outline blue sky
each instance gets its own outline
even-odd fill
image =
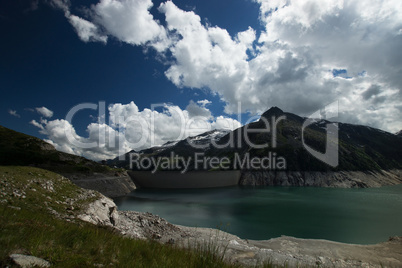
[[[308,115],[334,101],[339,101],[339,121],[367,125],[392,132],[402,129],[401,73],[402,9],[400,1],[371,0],[366,3],[351,0],[303,1],[234,0],[214,1],[99,0],[86,2],[62,0],[33,1],[23,0],[0,3],[0,25],[2,36],[0,44],[0,85],[2,93],[0,117],[0,125],[42,138],[54,144],[58,149],[96,159],[111,157],[119,153],[107,144],[91,151],[77,148],[65,137],[60,138],[60,129],[71,128],[79,141],[88,142],[98,137],[102,126],[96,111],[88,109],[82,110],[67,125],[66,116],[70,109],[81,103],[98,103],[103,100],[112,109],[106,112],[104,132],[133,138],[139,126],[130,126],[109,121],[109,116],[135,117],[142,120],[147,117],[152,104],[165,103],[165,108],[159,107],[153,115],[160,119],[160,125],[156,126],[156,144],[178,137],[173,109],[190,121],[197,118],[197,127],[203,119],[208,128],[234,128],[273,106],[302,115]],[[237,114],[239,101],[241,105],[241,120]],[[198,134],[194,129],[182,135]],[[127,143],[122,151],[132,148]]]
[[[149,108],[152,103],[171,103],[185,108],[191,100],[197,101],[207,99],[213,101],[209,108],[215,115],[223,115],[223,105],[218,95],[210,94],[207,89],[180,89],[169,81],[164,75],[167,68],[165,64],[159,61],[155,52],[151,50],[144,52],[144,47],[130,45],[113,38],[109,39],[107,44],[95,42],[81,42],[73,28],[60,11],[48,4],[39,1],[36,10],[29,10],[34,2],[26,1],[13,1],[2,5],[1,31],[6,34],[0,44],[1,56],[1,77],[3,93],[1,121],[4,126],[44,138],[29,122],[29,118],[36,119],[38,115],[26,110],[44,106],[52,110],[55,118],[64,118],[69,109],[79,103],[104,101],[108,104],[135,102],[140,109]],[[210,1],[183,1],[175,3],[185,10],[196,10],[201,14],[205,14],[204,23],[229,26],[227,31],[235,33],[247,29],[248,25],[258,26],[258,4],[248,1],[222,1],[217,5]],[[90,119],[84,118],[76,122],[77,131],[83,134]],[[79,10],[83,7],[80,2],[72,1],[71,10]],[[234,16],[220,16],[221,11],[227,9],[234,11]],[[24,118],[10,117],[7,113],[11,108]],[[255,14],[252,16],[240,16],[244,10]],[[154,9],[160,4],[155,1]],[[159,17],[157,10],[152,10]]]

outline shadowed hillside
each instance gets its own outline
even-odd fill
[[[82,157],[58,151],[50,144],[38,138],[31,136],[0,126],[0,165],[34,166],[61,173],[69,173],[80,172],[89,174],[95,172],[109,172],[112,170],[108,167]]]

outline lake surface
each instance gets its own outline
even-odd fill
[[[342,242],[362,244],[372,244],[385,241],[391,236],[402,235],[402,185],[377,188],[360,189],[313,188],[291,187],[238,187],[207,189],[175,190],[160,190],[138,189],[127,196],[114,199],[120,210],[130,210],[153,213],[162,217],[172,223],[188,226],[218,228],[244,238],[258,240],[264,240],[284,235],[304,238],[325,239]]]

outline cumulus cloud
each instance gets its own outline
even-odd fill
[[[52,111],[45,107],[39,107],[35,108],[36,112],[43,116],[43,117],[50,118],[53,116],[53,111]]]
[[[396,108],[401,102],[401,95],[402,81],[399,75],[402,58],[397,48],[402,44],[402,39],[397,37],[397,33],[402,24],[402,4],[397,1],[380,1],[374,0],[367,2],[349,0],[341,1],[269,1],[261,0],[261,17],[267,28],[258,41],[263,42],[263,51],[272,52],[271,43],[278,43],[281,50],[292,51],[296,58],[305,62],[307,76],[303,79],[298,79],[302,92],[310,96],[311,100],[304,103],[317,104],[327,103],[332,99],[340,99],[340,107],[345,117],[339,119],[358,118],[359,123],[368,124],[391,131],[402,127],[399,119],[401,115]],[[344,75],[338,76],[325,70],[345,70]],[[274,96],[291,91],[279,90],[277,94],[270,94]],[[294,101],[290,96],[291,107],[298,107]],[[299,107],[294,112],[302,112],[303,107]],[[311,89],[313,83],[320,86]],[[311,109],[316,109],[318,105],[312,105]],[[320,96],[319,91],[326,94]]]
[[[14,110],[9,109],[8,112],[9,114],[15,117],[20,118],[21,116],[16,112],[18,111]]]
[[[43,129],[43,127],[40,123],[35,120],[31,120],[30,123],[31,124],[36,127],[41,128],[39,129]]]
[[[86,19],[71,13],[69,0],[51,0],[51,4],[56,8],[64,11],[65,16],[76,31],[80,39],[85,42],[101,42],[106,43],[109,35],[119,40],[134,45],[150,45],[159,51],[163,51],[168,45],[168,41],[165,30],[149,11],[153,5],[152,0],[102,0],[98,3],[93,5],[89,8],[83,8]]]
[[[374,96],[375,96],[381,92],[381,87],[378,85],[371,85],[367,90],[362,93],[362,96],[364,100],[367,100]]]
[[[56,149],[69,153],[79,155],[96,160],[109,159],[125,153],[133,149],[139,150],[164,144],[168,141],[181,140],[191,136],[197,135],[213,129],[223,129],[232,130],[242,126],[237,120],[221,116],[214,118],[209,110],[204,107],[199,106],[193,101],[183,110],[177,106],[164,104],[140,111],[134,101],[127,104],[116,103],[108,106],[109,120],[108,124],[99,122],[88,124],[86,131],[88,136],[85,137],[78,135],[73,125],[68,121],[63,119],[47,120],[41,119],[40,122],[33,120],[29,123],[39,128],[40,133],[47,137],[45,140],[54,145]]]
[[[240,87],[244,80],[247,80],[249,68],[247,62],[248,56],[247,51],[252,49],[252,44],[255,39],[255,31],[251,28],[244,32],[240,33],[233,39],[226,30],[218,27],[209,27],[202,25],[200,17],[192,11],[186,12],[180,9],[170,1],[162,4],[159,9],[165,15],[168,29],[172,35],[177,35],[177,40],[169,49],[175,61],[164,74],[178,87],[201,88],[207,87],[220,94],[225,98],[230,95],[235,95],[233,91]]]
[[[370,0],[366,1],[350,0],[255,0],[260,6],[260,20],[263,27],[262,32],[249,28],[232,36],[224,29],[202,23],[201,17],[194,12],[181,10],[171,1],[164,2],[157,9],[165,17],[164,26],[149,13],[153,4],[151,0],[101,0],[87,11],[87,20],[70,14],[68,0],[52,0],[57,7],[64,10],[82,40],[106,42],[107,35],[129,44],[152,46],[166,59],[167,69],[164,75],[179,88],[209,89],[212,94],[218,94],[225,103],[225,113],[237,113],[239,101],[243,112],[260,113],[272,106],[278,106],[287,111],[303,115],[307,115],[339,99],[341,114],[339,121],[367,124],[393,132],[402,128],[401,116],[402,94],[402,55],[400,51],[402,44],[402,2],[397,0]],[[190,103],[188,108],[191,115],[201,114],[207,116],[202,103],[199,109]]]
[[[204,103],[200,103],[202,106],[197,105],[198,101],[196,104],[194,101],[190,101],[190,102],[186,108],[186,109],[188,112],[190,117],[194,117],[199,116],[207,118],[210,118],[211,116],[211,112],[206,108]]]
[[[204,107],[212,103],[212,102],[206,99],[202,100],[200,100],[196,102],[201,105],[203,107]]]
[[[91,22],[85,19],[72,14],[71,15],[70,8],[71,4],[69,0],[50,0],[50,4],[55,8],[63,11],[65,16],[74,28],[77,34],[82,41],[87,42],[91,42],[91,41],[95,42],[97,41],[105,43],[107,42],[107,36],[101,33],[101,31],[98,26]]]
[[[156,42],[165,39],[165,30],[153,17],[149,10],[153,5],[151,0],[102,0],[97,4],[92,7],[94,21],[105,29],[108,34],[113,36],[120,40],[133,45],[142,45],[151,41]]]
[[[80,39],[85,42],[94,41],[99,41],[105,43],[107,42],[107,36],[100,34],[99,31],[98,27],[94,24],[86,20],[74,15],[69,15],[68,17],[69,21],[71,24],[75,29]]]
[[[218,93],[226,103],[225,112],[234,114],[237,110],[237,103],[241,101],[242,111],[259,113],[273,106],[278,106],[287,111],[306,115],[338,99],[342,113],[339,120],[350,122],[354,121],[391,131],[401,129],[400,113],[402,80],[400,75],[402,59],[399,49],[402,44],[402,40],[399,34],[402,24],[402,3],[397,1],[371,0],[369,4],[365,2],[350,0],[340,1],[336,0],[326,1],[315,0],[287,1],[258,0],[261,12],[260,18],[265,28],[256,43],[256,33],[252,28],[232,38],[224,29],[202,25],[199,16],[192,12],[182,11],[171,2],[167,2],[161,5],[160,9],[166,16],[167,28],[181,37],[169,48],[175,60],[166,72],[166,76],[178,87],[201,88],[208,88],[214,93]],[[254,41],[255,50],[250,50]],[[344,70],[335,74],[334,70]]]

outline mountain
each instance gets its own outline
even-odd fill
[[[124,170],[117,170],[82,157],[58,151],[50,144],[38,138],[31,136],[0,126],[0,165],[5,166],[32,166],[42,168],[62,175],[68,178],[77,185],[83,188],[96,190],[110,197],[119,196],[129,193],[135,188],[135,186]]]
[[[244,153],[248,152],[252,156],[264,156],[271,152],[275,152],[278,156],[282,156],[286,159],[287,165],[287,170],[300,171],[316,171],[365,170],[398,169],[402,168],[402,142],[393,134],[377,129],[365,126],[332,122],[322,119],[312,120],[311,124],[302,131],[303,124],[307,119],[291,113],[284,112],[275,106],[263,114],[258,122],[252,123],[242,127],[234,131],[234,140],[240,139],[242,146],[238,146],[217,150],[213,153],[225,154]],[[327,126],[338,133],[338,151],[339,163],[336,167],[330,166],[317,159],[306,150],[306,145],[322,153],[326,152],[327,134]],[[266,121],[271,122],[273,117],[276,121],[281,116],[286,117],[277,123],[276,131],[251,133],[247,137],[255,144],[262,144],[271,142],[269,147],[262,149],[256,149],[255,147],[247,145],[245,133],[245,128],[252,129],[262,129],[266,128]],[[228,135],[219,140],[222,144],[227,143],[231,137]],[[276,134],[276,147],[273,149],[272,138],[273,132]],[[304,136],[304,145],[301,137]]]
[[[231,167],[238,160],[247,156],[251,159],[269,157],[284,158],[286,167],[280,170],[289,171],[375,171],[397,169],[402,169],[402,141],[398,136],[384,131],[366,126],[333,122],[323,119],[311,120],[309,125],[303,129],[303,125],[307,119],[294,114],[285,112],[276,106],[262,114],[260,120],[246,125],[233,131],[221,130],[214,130],[180,141],[171,142],[159,147],[155,147],[137,152],[142,157],[169,157],[172,153],[185,158],[191,157],[194,164],[194,153],[201,153],[208,157],[227,157],[231,162]],[[332,143],[338,148],[338,165],[329,165],[318,159],[309,152],[306,147],[321,153],[326,153],[326,145]],[[129,164],[128,152],[123,158],[123,162],[118,158],[108,161],[109,165],[128,168]],[[339,140],[336,145],[330,135],[327,143],[327,128],[333,132],[337,132]],[[242,170],[253,170],[253,168],[242,166]],[[263,148],[264,143],[269,145]]]
[[[213,141],[217,142],[231,131],[227,130],[212,130],[207,132],[178,141],[171,141],[167,142],[161,146],[156,146],[146,149],[138,151],[133,150],[125,154],[114,159],[107,160],[107,164],[112,167],[119,167],[129,169],[129,155],[133,153],[143,156],[166,157],[171,156],[171,153],[184,157],[191,157],[195,152],[204,153],[211,150],[212,144]]]
[[[401,130],[396,133],[394,134],[400,137],[402,137],[402,130]]]

